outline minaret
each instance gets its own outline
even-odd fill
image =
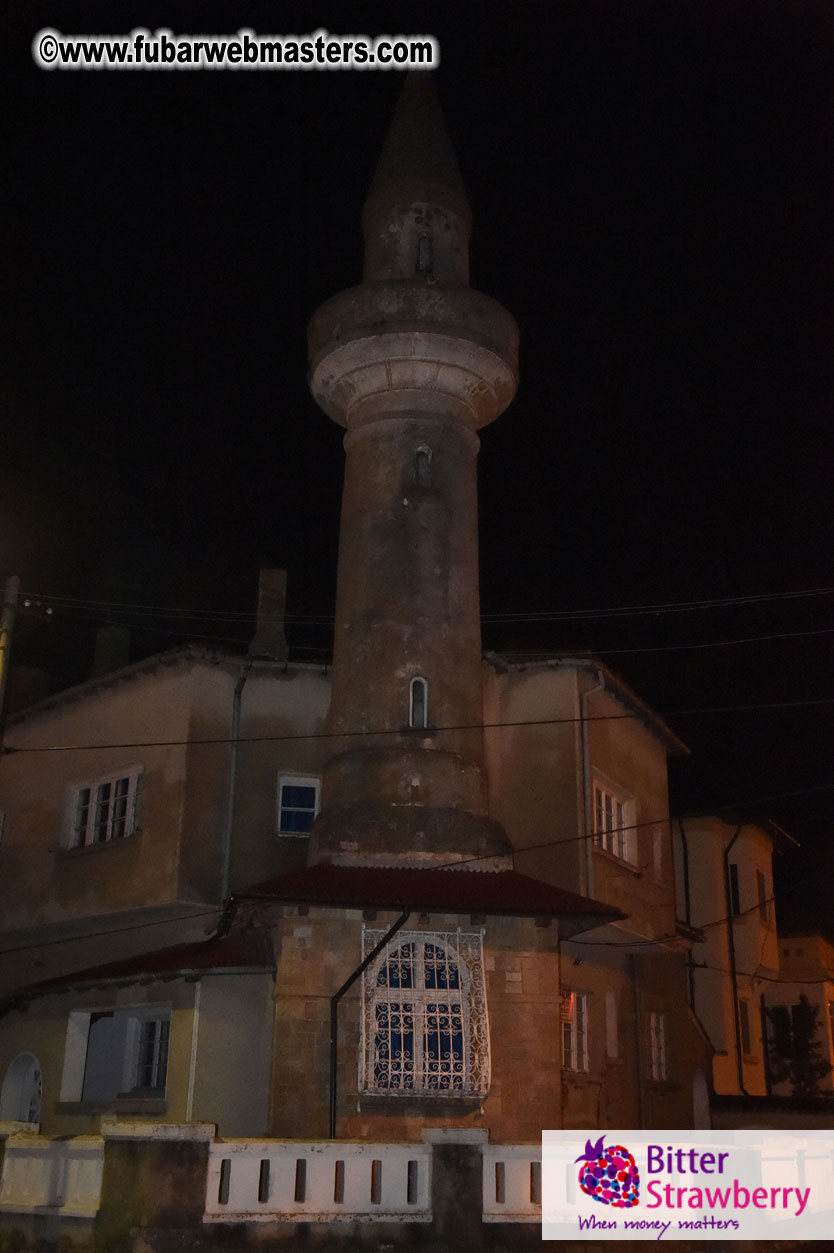
[[[488,818],[483,774],[481,646],[478,577],[476,431],[503,413],[517,389],[517,330],[514,320],[498,303],[468,286],[470,213],[456,160],[434,93],[430,72],[408,74],[363,213],[365,256],[363,283],[323,304],[309,323],[311,390],[322,410],[347,430],[337,592],[330,731],[338,736],[324,774],[323,805],[311,839],[311,861],[429,865],[506,854],[510,846],[501,828]]]

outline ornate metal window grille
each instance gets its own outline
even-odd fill
[[[489,1039],[481,933],[401,933],[367,970],[363,983],[363,1040],[360,1085],[365,1092],[399,1095],[483,1096],[488,1092],[490,1069]],[[383,930],[365,930],[364,953],[368,954],[384,935]]]

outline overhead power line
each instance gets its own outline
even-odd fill
[[[482,613],[482,622],[551,621],[691,612],[712,608],[741,606],[834,596],[834,586],[784,592],[764,593],[683,601],[559,610],[540,610]],[[120,610],[143,614],[157,614],[187,619],[203,618],[254,623],[255,612],[229,609],[201,609],[72,597],[29,591],[21,593],[23,599],[47,601],[56,606]],[[300,614],[286,613],[286,622],[333,624],[333,614]]]
[[[630,720],[645,720],[653,715],[649,711],[621,714],[577,716],[432,726],[427,729],[431,734],[472,731]],[[230,744],[233,737],[214,737],[153,741],[51,745],[6,745],[3,751],[7,754],[88,751],[110,749],[127,749]],[[834,696],[801,700],[704,707],[666,711],[653,711],[656,717],[662,719],[732,713],[759,712],[834,706]],[[240,744],[270,742],[323,740],[397,736],[405,734],[402,728],[388,729],[351,730],[286,733],[241,737],[233,741]]]

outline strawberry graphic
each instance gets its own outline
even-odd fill
[[[629,1208],[639,1204],[639,1173],[634,1157],[624,1146],[618,1145],[603,1146],[604,1135],[594,1144],[587,1140],[584,1154],[574,1160],[582,1162],[579,1174],[579,1183],[582,1191],[600,1203],[617,1208]]]

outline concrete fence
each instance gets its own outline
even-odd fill
[[[97,1213],[100,1201],[104,1159],[104,1139],[100,1136],[79,1136],[68,1139],[51,1139],[23,1131],[6,1136],[0,1187],[0,1212],[53,1214],[65,1217],[92,1218]]]
[[[260,1221],[329,1222],[341,1219],[373,1221],[431,1221],[431,1147],[419,1144],[368,1144],[349,1141],[314,1143],[267,1140],[233,1140],[214,1143],[210,1146],[205,1214],[206,1221],[223,1222]]]
[[[14,1248],[40,1249],[43,1238],[64,1240],[69,1248],[95,1248],[103,1253],[180,1248],[183,1238],[194,1251],[227,1250],[230,1237],[238,1250],[259,1248],[264,1224],[273,1223],[275,1245],[291,1249],[312,1224],[328,1225],[326,1248],[429,1247],[445,1250],[534,1248],[540,1240],[541,1168],[539,1145],[490,1146],[486,1130],[455,1128],[426,1130],[423,1143],[386,1143],[218,1138],[214,1125],[129,1122],[103,1118],[100,1135],[49,1138],[18,1124],[0,1125],[0,1248],[7,1236],[26,1240]]]
[[[482,1149],[483,1165],[483,1222],[541,1222],[541,1150],[539,1145],[524,1145],[506,1146],[485,1144]]]

